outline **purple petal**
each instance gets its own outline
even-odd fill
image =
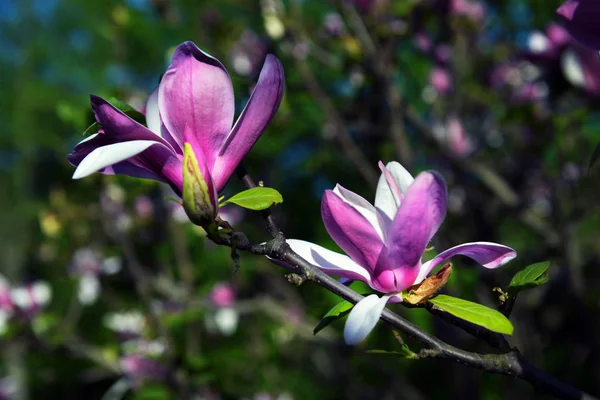
[[[509,247],[499,244],[488,242],[475,242],[459,245],[451,248],[441,253],[428,262],[422,264],[419,274],[414,283],[415,284],[420,283],[429,273],[434,268],[438,265],[446,261],[456,255],[464,255],[474,260],[486,268],[493,269],[501,266],[509,262],[517,256],[516,251]]]
[[[334,240],[350,257],[355,262],[365,268],[372,270],[375,266],[379,257],[385,246],[381,238],[377,232],[365,217],[331,190],[327,190],[323,197],[321,209],[322,219],[329,234]]]
[[[128,160],[107,167],[97,172],[107,175],[114,175],[116,174],[125,175],[137,178],[158,180],[165,183],[169,183],[165,179],[146,169],[147,168],[140,167],[134,164]]]
[[[137,140],[148,140],[163,144],[167,147],[172,149],[171,145],[159,136],[129,117],[100,97],[91,94],[91,103],[97,122],[103,127],[98,134],[90,136],[76,145],[71,153],[67,157],[70,163],[77,166],[87,155],[97,148],[108,145],[118,143]]]
[[[361,214],[364,218],[368,220],[371,225],[379,235],[382,241],[386,242],[386,233],[383,228],[384,226],[380,213],[378,213],[374,206],[361,196],[337,184],[333,190],[333,192]]]
[[[97,120],[102,126],[102,130],[97,134],[91,136],[79,143],[67,157],[72,164],[78,167],[73,177],[80,178],[96,171],[107,174],[124,174],[136,177],[151,178],[167,182],[180,194],[182,185],[181,162],[170,144],[160,137],[124,114],[102,98],[92,95],[91,100],[93,109]],[[86,164],[80,166],[87,159]]]
[[[397,288],[401,290],[411,285],[418,272],[422,255],[428,243],[437,231],[445,216],[447,203],[446,185],[442,177],[434,172],[424,172],[417,177],[406,193],[388,235],[389,257],[392,263],[380,263],[375,273],[376,277],[389,275],[392,271],[397,281]]]
[[[220,149],[213,171],[213,175],[218,191],[223,188],[238,165],[258,139],[278,109],[282,99],[284,90],[284,77],[283,68],[277,57],[268,54],[257,83],[245,108]]]
[[[562,18],[566,29],[574,38],[583,44],[595,50],[600,50],[600,28],[597,23],[600,19],[600,3],[596,0],[569,0],[560,7],[557,12]]]
[[[192,131],[200,148],[193,148],[196,154],[202,153],[208,165],[211,170],[220,148],[232,126],[234,113],[234,98],[232,84],[228,74],[223,66],[218,60],[203,52],[193,42],[185,42],[178,46],[174,53],[172,63],[164,75],[160,84],[158,102],[162,121],[176,142],[183,148],[184,137],[186,126]]]

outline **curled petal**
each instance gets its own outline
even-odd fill
[[[79,179],[87,176],[95,172],[101,172],[107,174],[123,174],[136,177],[156,179],[170,184],[177,194],[181,196],[182,182],[181,162],[171,149],[154,141],[128,141],[130,142],[117,143],[97,148],[90,153],[79,164],[73,175],[73,179]]]
[[[412,183],[415,180],[405,168],[397,162],[389,162],[385,167],[381,161],[378,163],[382,173],[378,182],[374,204],[376,209],[380,210],[389,222],[393,221],[404,194]]]
[[[158,102],[162,121],[176,142],[183,148],[184,137],[186,127],[190,128],[201,148],[193,148],[196,154],[202,153],[210,169],[211,168],[222,144],[232,126],[234,113],[234,100],[232,84],[228,74],[222,64],[216,59],[200,50],[194,43],[187,41],[178,46],[174,53],[172,63],[162,78],[159,88]]]
[[[92,135],[78,143],[67,157],[68,161],[72,164],[76,166],[93,151],[98,148],[107,145],[131,141],[154,141],[163,145],[172,150],[172,146],[166,141],[159,136],[126,115],[105,100],[95,95],[91,95],[91,104],[97,121],[102,127],[99,133]]]
[[[379,319],[388,301],[392,296],[387,295],[380,298],[376,295],[372,294],[359,301],[352,309],[348,317],[344,330],[344,338],[346,343],[350,345],[356,344],[364,339],[372,331]]]
[[[375,267],[380,255],[384,249],[385,245],[380,236],[368,220],[358,211],[331,190],[327,190],[323,197],[321,209],[322,218],[327,231],[334,240],[350,257],[353,261],[362,266],[371,270]]]
[[[413,269],[419,266],[421,257],[427,245],[442,223],[446,213],[447,203],[446,185],[442,177],[434,172],[425,172],[420,174],[409,188],[395,217],[389,235],[390,258],[394,261],[394,268],[399,270],[406,269]],[[415,277],[418,271],[414,271]]]
[[[428,262],[422,264],[419,274],[414,283],[420,283],[429,273],[434,268],[438,265],[446,261],[456,255],[464,255],[474,260],[486,268],[491,269],[499,267],[509,262],[517,256],[516,251],[509,247],[499,244],[488,242],[476,242],[459,245],[451,248],[441,253]]]
[[[318,245],[305,241],[293,239],[288,239],[287,242],[293,251],[310,263],[315,265],[325,272],[325,273],[345,278],[351,280],[359,280],[371,285],[371,279],[368,271],[364,268],[352,261],[348,256],[334,252]]]
[[[245,108],[221,147],[213,169],[213,175],[218,191],[223,188],[231,175],[243,158],[253,146],[277,111],[282,100],[284,89],[284,77],[283,68],[277,57],[268,54],[256,85]]]

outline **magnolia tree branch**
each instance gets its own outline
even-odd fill
[[[511,376],[527,381],[537,389],[562,399],[594,399],[594,397],[560,381],[538,369],[526,360],[515,347],[511,349],[503,336],[484,330],[477,326],[450,316],[434,307],[428,307],[429,311],[443,318],[469,333],[484,340],[503,352],[499,354],[479,354],[454,347],[406,320],[389,309],[385,309],[381,316],[381,320],[426,346],[418,354],[418,358],[431,358],[446,359],[488,372]],[[253,244],[242,232],[235,232],[215,238],[216,243],[254,254],[264,256],[287,265],[293,272],[287,279],[298,285],[310,280],[355,305],[364,297],[328,275],[292,251],[270,213],[263,212],[269,231],[273,237],[271,241],[261,244]],[[238,175],[247,188],[255,187],[254,182],[242,166],[238,171]]]

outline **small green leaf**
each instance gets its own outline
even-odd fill
[[[539,286],[549,281],[549,277],[546,271],[550,265],[550,261],[546,261],[530,265],[514,275],[509,285],[508,291],[513,295],[522,290]]]
[[[283,202],[283,199],[281,195],[276,189],[265,187],[254,187],[256,188],[249,189],[236,194],[219,205],[221,207],[227,204],[235,204],[241,207],[253,210],[263,210],[269,208],[271,205]]]
[[[409,347],[404,343],[401,347],[400,351],[390,351],[377,349],[373,350],[368,350],[367,353],[369,354],[373,354],[393,356],[409,359],[417,359],[419,358],[417,354],[411,351]]]
[[[329,325],[333,322],[343,317],[349,313],[353,306],[353,304],[347,301],[342,301],[329,310],[314,329],[312,334],[316,335],[320,331]]]
[[[495,310],[479,304],[458,298],[445,295],[440,295],[428,301],[439,308],[457,317],[477,325],[482,326],[492,331],[510,335],[512,335],[514,328],[512,324],[506,316]]]
[[[142,113],[138,111],[128,104],[120,101],[115,98],[111,98],[107,100],[115,107],[129,117],[136,121],[145,126],[146,122],[146,118]],[[95,122],[91,125],[84,131],[83,136],[87,136],[96,133],[101,129],[101,125],[97,122]]]

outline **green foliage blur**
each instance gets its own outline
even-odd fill
[[[443,293],[496,308],[500,302],[495,287],[506,289],[513,275],[531,263],[550,260],[549,282],[518,294],[511,318],[515,331],[509,339],[535,366],[589,393],[600,393],[600,308],[600,204],[598,200],[599,169],[587,167],[600,135],[598,95],[572,85],[561,70],[561,61],[524,57],[528,35],[554,21],[558,0],[515,0],[482,3],[485,13],[481,18],[450,13],[447,0],[328,1],[324,0],[0,0],[0,270],[12,287],[44,280],[51,289],[50,301],[33,315],[12,317],[1,334],[0,398],[126,399],[340,399],[527,399],[544,396],[523,382],[505,376],[491,375],[448,361],[394,358],[365,350],[402,351],[390,328],[380,323],[366,340],[353,348],[343,344],[341,320],[312,335],[319,319],[341,299],[313,284],[291,285],[285,278],[286,271],[259,257],[242,254],[237,270],[229,249],[212,246],[201,229],[187,222],[165,186],[153,181],[97,174],[74,182],[66,156],[93,120],[88,93],[119,99],[142,111],[148,94],[156,87],[176,45],[189,39],[227,66],[235,88],[237,113],[243,109],[267,52],[275,54],[285,67],[286,91],[280,110],[244,162],[251,176],[282,193],[284,200],[273,212],[287,237],[308,240],[339,251],[319,218],[321,193],[338,183],[372,201],[379,170],[376,162],[398,160],[413,174],[434,168],[443,175],[449,186],[449,214],[432,245],[441,250],[463,242],[492,241],[516,248],[519,257],[498,270],[484,270],[465,258],[453,259],[454,271]],[[396,312],[455,346],[485,354],[496,350],[422,310],[390,305]],[[497,66],[525,58],[524,75],[532,83],[544,82],[541,96],[517,96],[513,79],[500,88],[490,79]],[[269,239],[260,213],[226,206],[233,225],[258,243]],[[168,372],[160,379],[126,373],[126,358],[142,354]],[[99,297],[85,305],[80,296],[87,268],[97,272]],[[141,314],[141,322],[130,318],[137,341],[126,341],[115,325],[120,312]],[[436,89],[430,73],[441,67],[452,82],[449,90]],[[216,289],[226,287],[235,298],[226,305],[214,300]],[[244,188],[233,178],[224,193],[228,198]],[[367,294],[370,288],[354,282],[353,289]],[[417,352],[419,344],[403,337],[410,349]]]

